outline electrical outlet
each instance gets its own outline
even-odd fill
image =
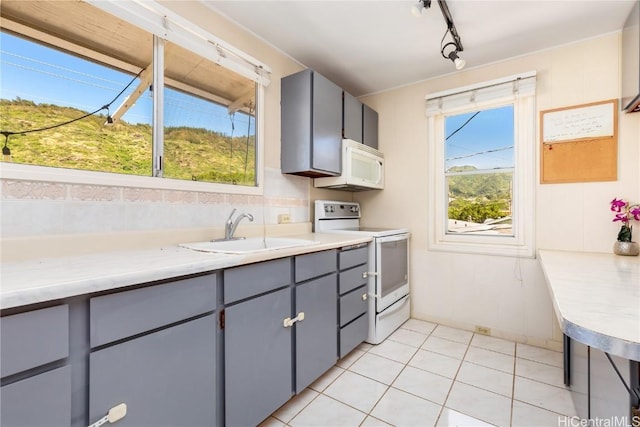
[[[290,218],[289,214],[279,214],[278,217],[278,224],[285,224],[290,223]]]
[[[490,328],[482,326],[475,326],[475,332],[481,334],[486,335],[490,335],[491,331]]]

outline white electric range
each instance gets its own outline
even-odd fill
[[[379,344],[410,317],[409,246],[410,232],[405,228],[380,228],[360,227],[361,210],[358,203],[321,200],[315,200],[314,232],[329,233],[336,233],[363,234],[373,237],[373,241],[370,245],[369,252],[368,290],[369,298],[369,331],[367,341],[372,344]]]

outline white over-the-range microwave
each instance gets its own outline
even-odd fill
[[[318,178],[314,179],[314,186],[328,188],[355,191],[361,191],[373,189],[384,189],[384,154],[373,148],[353,140],[343,138],[342,143],[341,157],[342,161],[342,172],[340,176]]]

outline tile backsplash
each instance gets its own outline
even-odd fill
[[[278,214],[288,214],[292,223],[309,222],[309,179],[281,174],[279,169],[265,168],[264,196],[254,196],[205,192],[74,184],[22,180],[2,179],[1,212],[1,234],[2,238],[23,237],[35,237],[41,235],[62,235],[82,233],[129,232],[171,229],[213,227],[221,227],[233,208],[237,208],[239,212],[251,213],[255,219],[254,224],[277,225]]]

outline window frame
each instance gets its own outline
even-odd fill
[[[192,191],[249,195],[264,195],[264,103],[265,88],[269,83],[270,67],[219,39],[154,1],[146,1],[142,4],[137,2],[123,2],[116,0],[87,0],[90,4],[152,33],[155,37],[170,41],[253,80],[256,84],[256,100],[255,129],[256,135],[255,186],[251,186],[165,178],[159,179],[157,172],[158,153],[152,153],[152,175],[148,176],[123,174],[2,162],[0,169],[0,178],[8,179],[62,183],[158,189],[163,190]],[[55,47],[96,59],[107,64],[114,65],[124,70],[133,72],[134,68],[117,58],[108,57],[54,36],[7,19],[3,19],[2,27],[12,32]],[[156,108],[161,104],[162,98],[154,95],[154,122],[161,123],[163,108]],[[164,130],[162,126],[153,126],[155,148],[156,127],[161,134]],[[154,72],[154,84],[163,79]],[[220,55],[220,48],[231,55]],[[154,68],[158,63],[157,56],[154,60]],[[158,44],[154,40],[154,51]]]
[[[457,102],[452,106],[439,108],[437,112],[427,107],[427,135],[429,167],[428,182],[429,195],[428,200],[428,250],[505,256],[528,257],[535,257],[534,222],[535,154],[535,131],[536,127],[535,86],[533,92],[521,95],[516,92],[509,94],[501,93],[497,96],[487,96],[479,101]],[[445,124],[446,116],[501,107],[512,104],[514,109],[514,161],[512,206],[513,218],[513,236],[503,235],[475,235],[448,233],[448,194],[446,190],[445,157]],[[445,92],[427,95],[427,103],[434,103],[450,94],[459,98],[468,92],[472,100],[475,90],[515,82],[519,78],[536,77],[534,72]]]

